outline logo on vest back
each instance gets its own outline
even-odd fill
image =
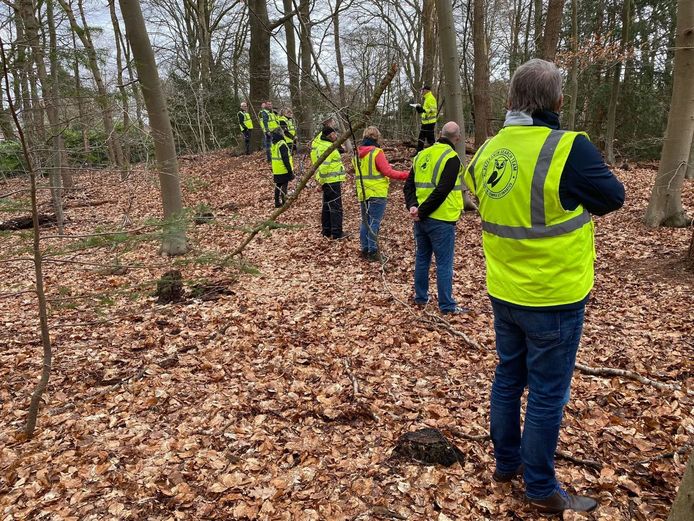
[[[517,160],[512,152],[508,149],[505,148],[494,151],[491,155],[485,162],[483,166],[482,172],[485,191],[491,198],[498,199],[502,198],[510,192],[516,181],[518,174],[518,165]]]

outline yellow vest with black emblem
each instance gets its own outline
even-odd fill
[[[383,153],[382,149],[376,147],[362,158],[354,157],[352,161],[355,169],[356,188],[358,200],[363,201],[372,198],[387,198],[389,189],[390,179],[382,175],[378,170],[376,166],[376,157],[379,153]]]
[[[431,91],[430,91],[425,94],[423,101],[422,107],[424,111],[421,115],[421,124],[427,124],[436,123],[438,115],[437,101]]]
[[[261,129],[266,133],[270,131],[266,128],[264,120],[264,115],[268,113],[268,123],[269,121],[269,111],[266,109],[261,109],[258,113],[258,118]]]
[[[334,150],[318,168],[315,175],[316,180],[322,185],[328,183],[343,182],[346,177],[344,166],[341,159],[340,154],[337,150]],[[319,137],[313,141],[311,154],[314,165],[317,160],[333,143],[324,140]]]
[[[243,126],[244,124],[247,129],[252,129],[254,128],[252,119],[250,113],[242,111],[239,111],[237,115],[242,115],[243,119],[243,125],[239,124],[239,128],[243,131],[244,130]]]
[[[483,232],[483,246],[486,260],[488,292],[491,296],[510,303],[532,307],[552,306],[576,303],[584,299],[592,289],[594,277],[594,226],[589,213],[580,205],[574,211],[562,208],[558,187],[575,138],[583,133],[555,130],[538,126],[507,126],[480,148],[465,172],[465,182],[478,198]]]
[[[281,147],[287,147],[287,143],[284,141],[279,141],[273,143],[271,147],[271,159],[272,171],[274,175],[279,175],[288,173],[288,171],[281,156]],[[288,154],[290,166],[291,166],[293,172],[293,158],[289,149],[288,150]]]
[[[415,158],[413,164],[415,179],[416,197],[420,206],[435,189],[440,180],[440,175],[448,161],[457,156],[455,150],[446,143],[437,142],[430,147],[419,152]],[[458,175],[455,185],[442,204],[427,217],[439,220],[453,222],[459,219],[463,209],[463,203],[461,171]]]

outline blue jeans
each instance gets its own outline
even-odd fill
[[[266,152],[266,158],[269,163],[271,163],[271,154],[272,138],[263,132],[262,137],[262,145]]]
[[[387,199],[379,197],[377,198],[373,197],[360,203],[361,209],[360,241],[361,245],[361,251],[370,253],[378,251],[378,236],[381,222],[383,218],[387,203]]]
[[[538,311],[515,308],[492,300],[497,353],[499,359],[492,388],[490,421],[497,471],[511,474],[523,463],[527,498],[544,499],[552,495],[559,486],[555,476],[554,459],[564,407],[569,399],[571,380],[584,319],[584,306],[577,310],[561,311]],[[520,421],[521,397],[527,385],[528,389],[527,407],[522,435]]]
[[[415,303],[427,303],[429,299],[428,291],[429,285],[429,270],[433,252],[436,260],[437,287],[439,307],[441,311],[453,311],[457,304],[452,295],[453,260],[454,256],[455,234],[455,224],[429,218],[425,218],[420,221],[414,223],[414,234],[416,245],[415,270],[414,279]]]

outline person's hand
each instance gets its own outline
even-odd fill
[[[414,221],[420,221],[420,219],[418,213],[418,207],[414,206],[409,209],[409,214],[410,218]]]

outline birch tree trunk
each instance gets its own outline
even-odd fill
[[[171,256],[185,253],[187,249],[180,182],[176,152],[173,134],[164,95],[162,90],[157,67],[142,13],[139,0],[119,0],[127,37],[130,42],[154,140],[155,153],[161,189],[164,218],[166,222],[161,249],[162,253]]]
[[[630,0],[623,0],[621,39],[620,37],[620,59],[615,67],[611,88],[607,119],[607,124],[605,138],[605,153],[608,164],[615,164],[614,140],[616,125],[616,115],[619,96],[623,60],[626,47],[629,36],[630,12],[631,5]]]
[[[645,218],[646,224],[653,227],[662,226],[677,227],[688,226],[691,221],[684,212],[681,197],[684,178],[694,136],[694,3],[690,0],[678,0],[676,37],[675,45],[673,89],[666,133],[664,139],[659,170],[654,183]]]
[[[481,0],[474,0],[473,7],[473,35],[474,57],[474,101],[475,147],[480,147],[490,134],[489,122],[491,110],[491,103],[489,95],[489,69],[486,32],[485,27],[485,2]]]

